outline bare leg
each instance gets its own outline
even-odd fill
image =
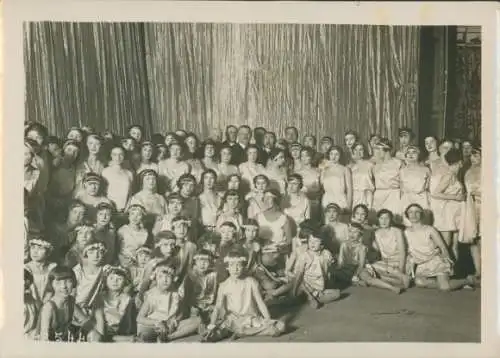
[[[453,255],[455,262],[458,262],[459,258],[459,248],[458,250],[459,244],[458,239],[459,233],[457,232],[453,232],[452,235],[452,247],[451,247]]]
[[[319,301],[324,304],[329,303],[335,301],[340,298],[340,290],[336,289],[325,289],[318,298]]]
[[[389,290],[395,293],[400,294],[401,292],[401,288],[393,286],[390,284],[382,280],[375,277],[372,277],[369,273],[364,270],[360,273],[360,278],[364,281],[370,286],[372,286],[380,288]]]
[[[437,279],[422,277],[419,277],[415,278],[415,284],[417,287],[424,288],[429,288],[434,289],[439,288],[438,284],[436,280]]]
[[[451,254],[452,252],[451,248],[452,246],[452,232],[448,231],[441,231],[440,233],[446,246],[450,252]]]
[[[465,279],[456,279],[450,280],[449,275],[447,274],[441,274],[443,275],[439,275],[435,278],[437,279],[438,288],[443,291],[450,291],[457,290],[462,288],[466,285],[472,285],[474,284],[474,280],[473,280],[469,277]]]
[[[480,240],[479,240],[475,243],[471,244],[470,249],[470,251],[474,266],[475,270],[475,276],[479,277],[481,274],[481,251]]]
[[[199,317],[191,317],[180,321],[178,326],[176,330],[168,336],[169,340],[173,340],[178,339],[192,335],[196,333],[197,333],[199,325],[200,325],[201,321]]]
[[[407,275],[398,271],[394,270],[393,272],[384,272],[380,273],[381,279],[384,281],[389,283],[394,286],[401,286],[405,289],[409,288],[410,284],[410,277]]]

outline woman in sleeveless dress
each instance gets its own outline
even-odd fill
[[[217,193],[215,189],[215,185],[217,178],[216,172],[211,169],[208,169],[202,174],[200,183],[202,187],[202,192],[199,196],[199,200],[201,209],[201,222],[205,229],[205,230],[212,231],[214,230],[216,226],[218,210],[221,205],[222,199],[220,193]]]
[[[461,166],[461,155],[459,151],[455,149],[450,149],[442,158],[443,162],[441,169],[434,165],[435,171],[432,173],[430,185],[431,207],[434,218],[434,226],[441,234],[447,246],[454,255],[454,260],[458,260],[458,234],[461,226],[463,202],[465,198],[463,185],[457,176]]]
[[[370,161],[365,159],[365,149],[362,143],[356,143],[353,147],[353,151],[352,162],[349,167],[351,171],[353,190],[352,206],[354,207],[361,204],[366,205],[370,211],[373,203],[373,193],[375,189],[373,175],[373,163]]]
[[[474,276],[469,276],[465,279],[449,279],[453,272],[452,260],[449,255],[448,250],[439,233],[436,229],[431,226],[422,223],[423,209],[417,204],[412,204],[406,209],[405,214],[412,225],[405,229],[405,235],[407,239],[408,251],[408,267],[411,275],[417,287],[432,288],[437,288],[443,291],[449,291],[459,289],[467,285],[474,285],[476,282]]]
[[[401,223],[401,210],[400,173],[403,163],[398,159],[391,156],[392,145],[388,139],[382,138],[374,148],[377,159],[377,163],[374,165],[373,172],[375,184],[375,190],[373,200],[373,210],[377,212],[382,209],[387,209],[393,213],[395,223]]]
[[[328,157],[328,162],[324,169],[321,171],[320,178],[324,193],[322,200],[322,205],[324,209],[329,203],[335,203],[340,207],[343,212],[349,212],[352,208],[352,176],[349,168],[341,164],[342,152],[341,148],[337,146],[332,146],[327,153]]]
[[[210,169],[214,170],[214,171],[218,172],[218,167],[216,147],[216,143],[211,140],[207,140],[202,144],[203,157],[201,160],[201,162],[205,170]]]
[[[475,269],[475,275],[479,278],[481,274],[481,232],[480,228],[481,210],[481,147],[474,144],[472,150],[470,158],[470,166],[465,174],[464,178],[467,195],[466,199],[468,203],[467,207],[472,207],[473,209],[471,213],[466,213],[473,216],[470,219],[473,227],[467,229],[471,237],[470,251]]]
[[[424,210],[424,222],[429,224],[430,216],[429,189],[429,183],[431,174],[430,169],[419,161],[420,149],[415,146],[410,146],[406,148],[405,157],[406,165],[400,170],[401,190],[401,212],[403,212],[410,204],[415,203],[419,204]],[[409,224],[408,220],[404,218],[404,223],[407,227]]]

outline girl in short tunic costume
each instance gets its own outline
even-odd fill
[[[401,211],[400,175],[400,170],[402,166],[402,162],[398,159],[392,158],[381,163],[377,163],[373,168],[373,172],[375,184],[375,190],[373,200],[373,210],[377,212],[382,209],[388,209],[395,215],[400,215]]]
[[[407,253],[399,251],[397,234],[402,235],[401,230],[392,226],[382,230],[380,229],[375,231],[374,238],[380,253],[381,259],[382,260],[371,263],[371,265],[376,271],[380,270],[389,273],[399,270],[401,255],[405,255]]]
[[[451,232],[459,230],[462,210],[462,202],[454,200],[445,200],[431,197],[430,202],[434,220],[433,226],[440,232]],[[459,181],[458,176],[452,173],[447,169],[447,165],[444,164],[432,173],[430,184],[430,194],[437,193],[436,190],[445,180],[448,183],[444,192],[442,193],[449,195],[458,195],[463,194],[464,190],[462,183]]]
[[[464,177],[465,187],[467,192],[467,196],[466,200],[472,201],[474,209],[474,216],[475,230],[478,237],[481,235],[480,228],[481,206],[481,166],[471,166],[466,172]]]
[[[345,171],[350,169],[346,167],[338,165],[337,167],[327,166],[321,173],[321,182],[324,190],[324,194],[322,198],[322,204],[324,208],[331,203],[336,203],[343,210],[349,209],[348,207],[347,190],[346,175]]]
[[[429,188],[429,182],[431,175],[430,169],[426,166],[422,165],[417,165],[413,166],[405,166],[400,171],[401,188],[402,190],[400,213],[404,212],[407,207],[411,204],[419,204],[423,209],[425,213],[430,209]],[[409,225],[409,221],[405,220],[405,224]]]
[[[353,199],[352,208],[360,204],[366,205],[369,209],[372,205],[373,197],[373,193],[375,189],[373,175],[373,170],[374,164],[367,160],[361,160],[351,164],[350,167],[352,175],[353,189]],[[367,192],[372,192],[369,198]]]
[[[441,274],[446,274],[451,275],[453,271],[451,263],[440,256],[440,250],[432,239],[431,234],[433,230],[432,226],[424,225],[421,230],[417,231],[406,230],[405,235],[407,239],[408,249],[408,266],[410,273],[413,277],[434,277]]]

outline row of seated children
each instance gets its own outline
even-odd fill
[[[205,340],[214,341],[227,337],[229,333],[239,336],[262,334],[280,335],[285,329],[285,323],[271,319],[267,307],[305,296],[311,305],[317,308],[340,297],[340,291],[333,286],[337,280],[385,288],[398,293],[410,285],[410,274],[419,270],[408,270],[408,262],[425,267],[431,262],[436,266],[445,266],[448,259],[445,245],[430,256],[430,261],[415,262],[407,259],[406,244],[411,257],[415,255],[413,242],[405,243],[402,235],[395,235],[393,240],[376,239],[373,246],[379,250],[380,258],[370,260],[367,246],[363,243],[364,227],[356,222],[349,223],[347,237],[340,245],[338,253],[333,254],[328,248],[332,244],[326,227],[320,227],[311,220],[303,222],[298,236],[293,239],[291,248],[273,246],[259,241],[257,221],[249,219],[243,226],[243,238],[239,238],[236,226],[230,220],[221,224],[220,235],[208,232],[196,244],[188,240],[190,220],[179,215],[172,220],[173,231],[161,231],[155,235],[153,246],[143,242],[127,242],[127,251],[117,250],[111,259],[105,243],[97,239],[92,229],[78,230],[74,248],[67,253],[76,261],[66,260],[62,264],[51,262],[53,244],[41,237],[31,239],[29,243],[30,262],[26,263],[25,284],[29,293],[26,298],[25,331],[28,336],[43,340],[71,340],[107,341],[133,336],[140,341],[172,340],[200,332]],[[390,228],[391,212],[381,210],[379,217],[382,227]],[[445,285],[448,289],[459,288],[470,281],[452,282],[448,280]],[[424,212],[416,204],[407,209],[415,218]],[[434,270],[440,285],[448,272]],[[69,329],[75,325],[80,328],[76,330]]]

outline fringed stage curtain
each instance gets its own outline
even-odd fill
[[[342,141],[344,130],[355,129],[365,138],[375,132],[395,139],[398,126],[407,125],[418,131],[418,104],[420,33],[419,27],[401,27],[346,25],[238,24],[179,24],[175,23],[67,24],[42,23],[29,25],[26,58],[27,82],[26,112],[28,120],[36,120],[48,124],[50,129],[61,135],[71,125],[91,124],[99,130],[106,128],[123,133],[124,127],[134,122],[143,124],[149,133],[185,128],[205,137],[214,128],[222,129],[229,124],[248,124],[253,127],[261,125],[282,136],[285,126],[296,125],[301,134],[330,135],[338,142]]]

